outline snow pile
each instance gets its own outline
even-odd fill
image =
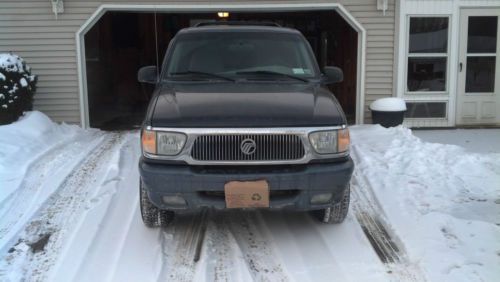
[[[42,113],[37,111],[27,113],[17,121],[11,124],[0,126],[0,203],[19,187],[27,168],[39,157],[46,152],[70,140],[79,132],[84,131],[77,126],[54,123],[46,116]]]
[[[378,99],[371,103],[370,105],[370,109],[374,111],[384,111],[389,112],[406,111],[406,104],[404,100],[400,98],[390,97],[386,98],[384,98]]]
[[[421,268],[429,281],[494,281],[500,277],[500,172],[500,154],[479,154],[469,153],[459,146],[428,143],[423,142],[412,134],[411,130],[400,127],[385,129],[379,126],[356,126],[351,129],[353,157],[356,163],[356,176],[363,179],[373,192],[380,207],[384,220],[406,252],[410,261]]]

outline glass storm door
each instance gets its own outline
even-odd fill
[[[500,54],[499,29],[500,9],[463,9],[461,12],[460,23],[460,43],[458,73],[457,106],[456,121],[457,125],[492,124],[500,124],[500,63],[499,58]]]

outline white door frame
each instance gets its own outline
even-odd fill
[[[93,25],[108,11],[132,11],[143,12],[147,11],[168,12],[200,12],[221,11],[236,12],[263,11],[267,12],[272,11],[280,12],[293,11],[334,10],[340,14],[358,34],[357,75],[356,100],[356,124],[362,124],[364,119],[365,73],[366,41],[366,31],[362,25],[346,10],[344,6],[338,3],[318,3],[296,4],[287,4],[206,4],[202,5],[198,4],[180,5],[171,4],[149,5],[137,5],[107,4],[101,5],[81,27],[76,33],[77,58],[80,106],[81,125],[85,128],[89,127],[89,122],[87,80],[85,58],[85,51],[84,36]]]
[[[469,122],[462,121],[462,117],[463,103],[467,96],[472,97],[477,97],[476,114],[476,118],[483,111],[478,107],[481,100],[498,98],[500,91],[500,38],[500,7],[493,8],[496,12],[489,12],[492,10],[484,7],[470,8],[472,7],[460,8],[458,23],[461,31],[458,38],[458,58],[459,64],[457,72],[456,103],[456,114],[455,116],[457,125],[477,125],[484,124],[481,120],[476,120]],[[467,54],[468,30],[463,27],[469,26],[464,22],[471,16],[497,16],[497,45],[496,56],[494,93],[479,93],[468,95],[465,93],[467,65]],[[489,120],[486,124],[498,124],[500,112],[499,110],[500,102],[497,102],[496,109],[496,117],[492,117],[491,123]],[[487,56],[489,53],[480,53],[479,54],[475,54],[472,56]],[[462,65],[462,69],[460,72],[460,62]]]

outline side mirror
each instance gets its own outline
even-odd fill
[[[158,80],[157,67],[155,66],[146,66],[139,69],[137,78],[139,82],[143,83],[156,84]]]
[[[340,68],[332,66],[326,66],[324,67],[325,83],[327,84],[331,84],[341,82],[343,81],[343,72]]]

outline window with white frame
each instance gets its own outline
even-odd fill
[[[416,94],[421,93],[425,94],[436,93],[443,93],[447,91],[447,76],[448,54],[448,39],[449,17],[409,17],[409,24],[408,48],[407,57],[407,73],[406,90],[407,94]]]

